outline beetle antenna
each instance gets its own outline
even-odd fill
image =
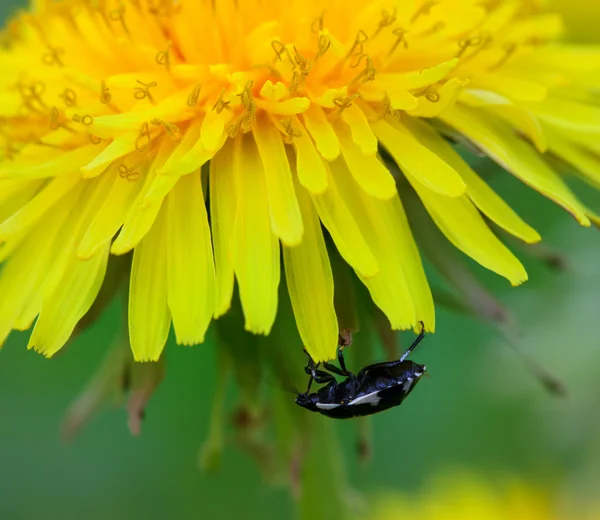
[[[507,344],[516,355],[520,358],[528,372],[540,383],[549,394],[555,397],[567,397],[567,390],[565,384],[522,350],[509,332],[503,328],[499,327],[501,333]]]
[[[421,326],[421,330],[418,336],[408,348],[402,355],[400,359],[401,362],[405,360],[425,337],[425,327],[423,321],[420,321]]]

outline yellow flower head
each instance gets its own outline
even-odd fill
[[[600,110],[598,102],[600,51],[556,44],[562,22],[527,0],[292,0],[285,2],[250,0],[37,0],[29,11],[16,16],[4,31],[0,85],[0,257],[4,262],[0,282],[0,342],[14,329],[28,329],[37,317],[29,345],[49,357],[59,350],[97,298],[114,257],[132,251],[129,297],[129,336],[137,360],[157,360],[164,347],[172,320],[178,343],[201,344],[211,319],[228,312],[236,278],[247,330],[268,335],[277,313],[281,251],[287,285],[301,338],[316,361],[334,357],[338,334],[332,272],[326,242],[331,242],[360,278],[394,329],[408,329],[422,320],[429,331],[434,328],[433,300],[400,198],[411,185],[439,228],[456,247],[516,286],[528,278],[523,267],[485,223],[482,214],[528,244],[541,237],[509,208],[451,147],[445,137],[467,140],[518,178],[568,210],[584,226],[597,217],[584,207],[543,158],[550,153],[571,164],[591,185],[600,185]]]
[[[379,498],[365,517],[371,520],[409,520],[417,518],[423,520],[530,520],[589,519],[598,517],[588,513],[588,505],[580,503],[564,503],[564,497],[547,489],[516,478],[496,480],[469,473],[454,472],[439,476],[419,494],[408,496],[390,494]],[[566,514],[562,513],[563,508]]]

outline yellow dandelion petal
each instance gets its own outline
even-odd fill
[[[140,182],[132,182],[119,176],[115,176],[110,191],[86,231],[79,245],[77,252],[79,258],[85,260],[91,257],[102,247],[110,242],[127,218],[135,200],[139,195],[142,186]]]
[[[311,105],[302,115],[306,128],[314,140],[318,151],[327,160],[334,160],[340,155],[340,148],[339,141],[336,134],[321,108],[315,105]]]
[[[171,316],[167,302],[168,292],[166,237],[166,211],[162,210],[151,228],[134,250],[130,280],[130,290],[128,310],[129,322],[129,336],[134,358],[138,361],[158,361],[167,340],[171,323]]]
[[[408,119],[404,122],[419,141],[457,171],[467,186],[467,194],[474,204],[488,217],[504,229],[528,243],[533,243],[541,240],[540,235],[520,218],[469,166],[448,143],[427,124],[416,119]]]
[[[327,187],[327,171],[323,160],[317,151],[312,141],[304,128],[300,129],[300,123],[296,121],[296,128],[298,128],[298,133],[294,137],[294,144],[297,158],[296,169],[300,184],[314,194],[320,194],[326,191]]]
[[[253,132],[264,169],[268,199],[268,204],[273,231],[286,245],[297,245],[301,242],[303,233],[303,225],[294,188],[289,161],[281,135],[275,127],[267,121],[259,121]]]
[[[212,110],[206,114],[201,126],[200,141],[205,150],[213,151],[218,149],[225,132],[226,127],[233,117],[232,113],[226,110],[219,112]]]
[[[356,104],[353,104],[344,110],[341,115],[342,120],[345,122],[350,130],[354,143],[358,146],[364,155],[368,156],[377,154],[378,142],[364,113]]]
[[[4,223],[8,219],[19,211],[31,201],[45,183],[43,180],[38,181],[0,180],[0,191],[2,191],[2,195],[0,198],[0,222]],[[0,259],[3,254],[0,251]]]
[[[348,166],[348,169],[356,181],[368,194],[381,199],[390,199],[397,193],[395,180],[389,171],[374,153],[371,155],[365,155],[352,139],[349,130],[340,124],[335,127],[340,144],[343,158]]]
[[[40,314],[30,338],[28,348],[33,348],[47,357],[54,355],[68,340],[78,322],[90,308],[97,296],[102,284],[107,265],[110,247],[106,246],[89,260],[83,262],[73,257],[62,266],[63,276],[57,280],[55,290],[45,295]]]
[[[327,228],[343,258],[360,274],[365,277],[374,276],[379,270],[378,262],[369,246],[365,240],[355,218],[338,189],[333,178],[330,173],[328,180],[328,190],[322,195],[314,195],[312,198],[323,225]]]
[[[518,285],[527,280],[527,275],[522,265],[513,254],[509,251],[489,228],[476,209],[466,196],[451,198],[445,197],[425,188],[417,182],[409,178],[410,182],[439,228],[454,245],[485,267],[505,277],[514,285]]]
[[[95,146],[85,146],[64,152],[49,159],[43,158],[34,162],[31,158],[25,156],[23,162],[5,163],[0,165],[0,178],[14,178],[23,179],[25,178],[38,179],[56,176],[58,174],[66,174],[77,171],[98,155],[98,148]]]
[[[581,176],[596,187],[600,188],[600,157],[575,142],[570,141],[558,132],[553,130],[547,132],[549,143],[549,148],[555,153],[574,166]]]
[[[237,201],[233,163],[233,149],[232,145],[228,145],[211,161],[210,170],[210,213],[213,238],[216,284],[216,296],[214,317],[217,318],[226,313],[230,306],[233,293],[234,281],[234,273],[233,262],[231,253],[237,207]]]
[[[449,107],[453,106],[466,86],[469,84],[469,80],[465,80],[460,78],[450,78],[438,88],[423,93],[418,99],[418,104],[416,108],[412,109],[407,109],[406,112],[411,115],[426,118],[433,118],[438,116],[442,113]]]
[[[0,291],[5,297],[0,300],[0,345],[2,345],[13,328],[22,328],[17,324],[25,321],[28,327],[41,308],[42,291],[39,290],[43,285],[48,264],[51,259],[51,243],[58,230],[57,226],[48,226],[48,228],[37,228],[12,254],[4,264],[0,273]],[[23,313],[28,316],[32,314],[24,309],[33,302],[37,302],[32,306],[36,309],[30,319],[18,320]]]
[[[131,132],[122,135],[116,138],[106,147],[99,153],[97,149],[94,159],[80,168],[84,178],[92,178],[97,176],[104,172],[111,163],[136,150],[136,142],[139,136],[138,132]]]
[[[473,88],[478,88],[489,91],[498,93],[516,101],[539,103],[545,99],[548,93],[547,87],[531,81],[517,77],[511,77],[510,75],[499,73],[491,73],[480,78],[476,81],[471,82],[469,86]]]
[[[151,228],[160,210],[163,200],[164,195],[155,200],[147,201],[145,197],[148,192],[157,178],[156,171],[152,164],[143,164],[139,171],[133,172],[139,174],[139,178],[130,182],[144,182],[143,186],[140,191],[128,214],[118,235],[112,244],[111,251],[114,254],[123,254],[133,249],[142,239]],[[170,181],[173,185],[176,181],[176,179],[165,179]]]
[[[0,225],[0,240],[6,240],[33,225],[41,219],[47,211],[61,199],[66,194],[78,185],[79,175],[74,174],[57,177],[54,179],[25,205]]]
[[[526,111],[506,97],[496,93],[482,90],[469,89],[461,93],[460,99],[462,103],[475,107],[483,108],[497,115],[506,121],[510,125],[529,138],[535,146],[539,152],[543,153],[547,151],[547,130],[543,127],[542,123],[533,113]]]
[[[436,192],[451,197],[457,197],[464,193],[466,187],[464,181],[456,171],[415,139],[405,130],[397,124],[393,124],[387,121],[379,121],[373,125],[376,134],[381,142],[404,172],[412,176],[419,182]]]
[[[335,358],[339,329],[333,302],[334,298],[333,276],[318,217],[308,195],[298,185],[297,192],[305,229],[304,239],[300,245],[295,247],[283,247],[283,254],[286,279],[290,297],[299,332],[306,349],[316,362],[329,360]]]
[[[570,212],[583,225],[589,225],[589,221],[582,206],[559,176],[543,161],[535,151],[513,133],[511,129],[500,121],[493,121],[466,107],[454,107],[446,112],[441,118],[470,138],[479,147],[506,169],[550,198]]]
[[[541,119],[551,125],[567,131],[587,133],[592,133],[596,134],[600,132],[600,107],[580,102],[576,100],[560,99],[552,97],[537,105],[528,107]]]
[[[197,149],[204,150],[200,136],[202,124],[202,120],[196,120],[189,125],[184,134],[180,142],[171,144],[172,149],[170,150],[162,167],[158,168],[158,174],[178,177],[185,174],[193,172],[195,168],[190,166],[190,164],[182,160],[189,153]]]
[[[239,285],[240,297],[246,321],[245,327],[249,331],[260,334],[268,334],[275,320],[278,300],[278,289],[280,278],[280,258],[279,243],[272,230],[269,213],[268,177],[255,144],[248,138],[240,137],[234,146],[233,170],[238,198],[231,248],[234,270]]]
[[[384,224],[392,235],[392,243],[397,249],[397,254],[402,256],[401,268],[414,304],[416,321],[422,321],[425,326],[425,330],[434,332],[435,328],[435,313],[433,297],[423,267],[417,246],[411,232],[409,223],[400,199],[397,194],[393,199],[381,205],[382,219]]]
[[[496,237],[481,214],[526,243],[541,238],[490,187],[447,141],[468,142],[529,186],[566,209],[584,226],[599,220],[595,212],[578,201],[552,163],[570,164],[590,186],[599,187],[600,127],[598,49],[561,42],[561,20],[542,3],[529,0],[463,1],[313,0],[273,3],[244,0],[117,1],[37,0],[29,12],[18,13],[6,31],[0,51],[0,255],[0,294],[15,305],[0,304],[0,342],[14,329],[29,327],[41,312],[30,344],[50,356],[60,348],[96,296],[106,268],[131,269],[129,301],[130,340],[137,360],[158,360],[168,335],[172,316],[177,340],[187,345],[201,342],[211,321],[230,310],[236,278],[248,331],[268,335],[277,313],[282,247],[288,285],[301,337],[316,360],[334,356],[335,322],[331,299],[333,281],[326,251],[334,247],[363,282],[394,328],[436,327],[432,296],[402,203],[411,184],[439,228],[453,244],[482,265],[518,284],[528,278],[521,264]]]
[[[43,290],[43,298],[39,316],[30,338],[28,348],[32,348],[48,357],[54,355],[68,340],[78,322],[89,309],[97,296],[102,284],[108,261],[109,249],[108,245],[88,261],[80,261],[75,254],[77,240],[90,221],[99,202],[105,197],[107,190],[106,183],[97,181],[76,189],[77,196],[64,198],[68,201],[62,209],[59,204],[55,209],[56,213],[63,214],[64,222],[57,233],[54,246],[56,249],[50,270],[47,274]]]
[[[399,255],[398,245],[393,228],[397,223],[391,218],[391,212],[386,212],[384,203],[377,203],[355,183],[347,179],[348,173],[346,166],[339,160],[332,164],[333,176],[350,211],[355,218],[362,235],[377,260],[380,272],[369,278],[360,277],[369,290],[374,302],[385,312],[393,329],[407,329],[416,323],[414,303],[407,282],[403,264],[406,258],[403,254]]]
[[[175,187],[169,194],[167,202],[167,258],[168,302],[178,343],[188,345],[204,342],[204,336],[214,312],[215,297],[214,280],[214,266],[211,239],[201,182],[200,174],[191,174],[180,179]]]
[[[376,76],[375,82],[380,83],[385,87],[396,89],[403,89],[406,91],[425,88],[442,80],[460,63],[459,59],[455,58],[439,64],[423,69],[400,73],[383,73]]]

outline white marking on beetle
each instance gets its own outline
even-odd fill
[[[334,409],[342,405],[338,404],[339,403],[323,403],[317,402],[316,405],[317,408],[325,410],[329,410]]]
[[[356,398],[348,403],[349,406],[363,404],[370,404],[373,406],[377,406],[381,400],[379,393],[379,390],[371,393],[360,396]]]

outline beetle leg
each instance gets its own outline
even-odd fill
[[[346,370],[344,366],[342,369],[328,363],[323,363],[324,368],[329,371],[335,374],[346,377],[349,377],[354,375]]]
[[[332,382],[337,382],[335,378],[330,374],[322,370],[317,370],[318,365],[310,364],[305,367],[305,371],[313,380],[319,384],[322,384]]]
[[[311,373],[309,379],[308,383],[307,388],[304,395],[308,395],[310,391],[312,384],[312,383],[314,379]]]
[[[312,374],[312,376],[317,383],[319,384],[323,384],[332,382],[336,383],[337,382],[335,378],[330,374],[324,371],[318,370],[314,370]]]
[[[410,354],[424,338],[425,336],[424,324],[421,320],[421,331],[419,335],[418,336],[408,348],[401,357],[400,360],[401,362],[405,360]]]
[[[343,354],[343,351],[346,345],[340,345],[338,348],[337,356],[339,364],[344,375],[348,376],[352,376],[353,374],[347,370]]]

